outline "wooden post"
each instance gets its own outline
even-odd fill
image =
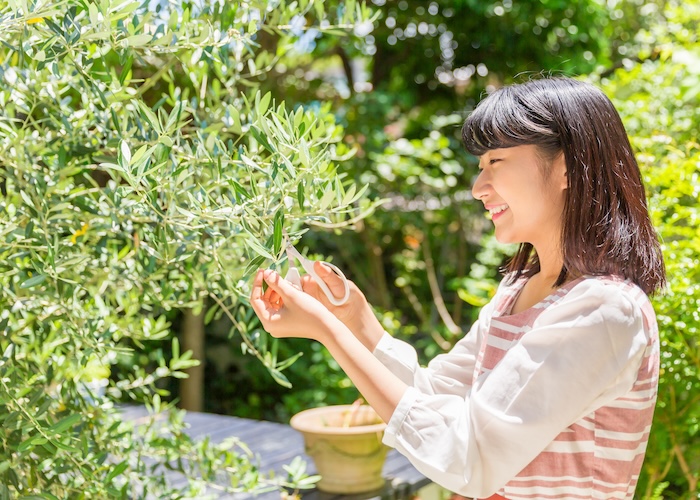
[[[191,309],[187,309],[183,311],[182,336],[182,353],[191,350],[193,354],[193,358],[200,361],[199,365],[185,370],[189,377],[180,380],[180,408],[190,411],[203,411],[204,381],[204,366],[205,358],[204,347],[205,343],[204,338],[204,310],[195,315]]]

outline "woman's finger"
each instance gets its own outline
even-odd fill
[[[259,269],[256,274],[254,280],[250,298],[251,302],[261,299],[263,294],[262,288],[263,286],[263,270]]]
[[[333,295],[337,297],[342,297],[345,292],[345,285],[343,279],[331,269],[331,268],[320,261],[316,261],[314,264],[314,269],[318,275],[328,286]]]
[[[256,314],[262,319],[265,308],[265,301],[263,298],[263,293],[262,289],[263,285],[263,270],[258,270],[254,279],[253,285],[250,298],[250,302]]]
[[[269,289],[271,289],[279,295],[281,300],[285,300],[289,297],[301,292],[289,282],[281,277],[276,271],[268,270],[263,271],[263,278],[268,285]]]
[[[303,291],[308,294],[324,303],[327,303],[327,299],[315,279],[310,275],[307,274],[302,276],[301,281],[301,286]]]

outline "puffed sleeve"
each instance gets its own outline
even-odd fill
[[[616,283],[590,278],[579,283],[561,299],[544,310],[531,327],[490,372],[484,373],[465,396],[424,391],[417,384],[406,391],[387,425],[384,442],[407,456],[417,469],[437,483],[457,493],[472,497],[486,497],[493,494],[513,478],[567,427],[589,413],[628,392],[634,383],[650,333],[645,327],[640,307],[625,288]]]
[[[374,350],[375,357],[406,384],[417,389],[422,394],[454,394],[464,396],[471,386],[474,367],[478,353],[483,331],[488,328],[488,322],[495,299],[481,309],[478,319],[472,326],[469,332],[447,353],[439,355],[432,359],[427,367],[420,367],[415,349],[409,344],[394,338],[386,332]]]

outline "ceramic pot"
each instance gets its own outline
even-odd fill
[[[338,405],[305,410],[293,416],[290,425],[304,436],[306,454],[313,459],[321,479],[317,485],[319,490],[330,493],[345,494],[361,493],[376,490],[383,486],[382,470],[388,449],[382,442],[383,433],[386,426],[371,407],[367,406]]]

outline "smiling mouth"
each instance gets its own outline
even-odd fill
[[[490,214],[492,217],[497,215],[510,207],[506,203],[502,205],[491,208],[488,210]]]

